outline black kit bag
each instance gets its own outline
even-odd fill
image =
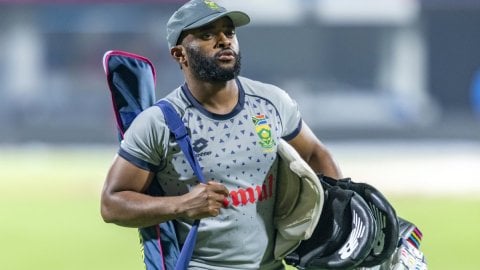
[[[378,265],[391,257],[397,246],[399,237],[399,227],[397,215],[393,207],[381,192],[369,184],[353,182],[350,178],[346,178],[337,180],[322,175],[321,181],[340,187],[346,190],[352,190],[361,196],[367,203],[374,217],[377,229],[377,234],[373,245],[367,257],[361,262],[359,266],[366,267],[370,267]]]
[[[344,189],[321,182],[325,192],[325,200],[320,220],[313,234],[308,240],[302,241],[300,245],[296,250],[285,257],[285,262],[300,269],[352,269],[359,265],[368,255],[374,242],[377,230],[374,218],[363,198],[353,191]]]
[[[286,257],[287,264],[293,265],[300,269],[355,269],[372,267],[380,265],[391,258],[397,247],[399,239],[399,229],[398,220],[395,210],[384,196],[372,186],[364,183],[357,183],[348,178],[338,180],[322,175],[318,175],[325,192],[325,202],[319,222],[311,238],[302,242],[298,248]]]

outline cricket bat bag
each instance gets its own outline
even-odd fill
[[[134,119],[140,112],[154,104],[155,100],[155,69],[153,65],[147,58],[131,53],[120,51],[109,51],[104,54],[103,63],[104,69],[107,79],[108,86],[111,94],[113,109],[117,125],[119,140],[123,139],[123,135]],[[139,229],[139,234],[144,261],[147,270],[169,270],[174,269],[179,257],[180,251],[174,224],[172,220],[157,225]],[[154,196],[163,196],[163,191],[156,181],[152,181],[151,185],[147,190],[147,194]]]

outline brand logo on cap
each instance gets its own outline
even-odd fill
[[[207,0],[202,1],[211,9],[213,10],[217,10],[220,9],[220,8],[217,3],[213,2],[215,1]]]

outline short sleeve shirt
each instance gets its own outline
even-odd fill
[[[236,81],[239,89],[238,103],[230,113],[221,115],[209,112],[193,97],[187,85],[177,88],[165,98],[172,104],[180,115],[189,133],[194,151],[207,181],[212,180],[221,183],[227,187],[230,195],[224,202],[224,206],[217,217],[205,218],[201,220],[194,252],[190,265],[191,269],[283,269],[282,263],[273,259],[273,251],[275,232],[273,221],[277,168],[277,144],[280,138],[288,140],[296,136],[300,132],[302,120],[296,102],[283,90],[275,86],[248,79],[239,76]],[[134,121],[126,133],[119,152],[120,155],[139,167],[156,172],[156,179],[167,197],[185,194],[199,182],[166,125],[163,114],[156,105],[142,112]],[[185,239],[194,220],[182,219],[177,221],[177,228],[181,244]]]

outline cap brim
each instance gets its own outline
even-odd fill
[[[183,30],[188,30],[197,28],[201,27],[221,18],[225,17],[229,17],[232,21],[234,26],[237,27],[243,26],[249,23],[250,22],[250,18],[246,13],[239,11],[226,11],[228,12],[217,13],[213,14],[202,19],[190,25],[186,26]]]

